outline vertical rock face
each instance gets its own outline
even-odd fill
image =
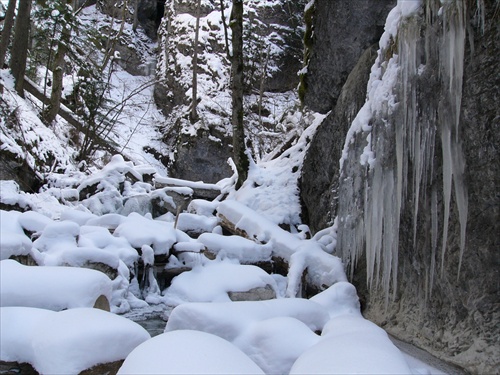
[[[304,104],[313,110],[321,112],[333,111],[318,129],[316,135],[312,141],[305,159],[300,185],[301,197],[303,204],[303,217],[314,233],[332,224],[336,215],[338,198],[339,164],[344,140],[351,123],[366,99],[366,88],[371,67],[375,59],[378,46],[377,42],[382,34],[386,17],[389,12],[396,4],[395,0],[372,1],[366,0],[355,1],[343,0],[336,1],[316,0],[313,7],[308,11],[312,13],[312,45],[306,55],[310,56],[301,89],[305,91]]]
[[[364,303],[364,314],[402,340],[409,341],[444,359],[475,373],[493,373],[499,369],[500,303],[498,241],[499,226],[498,190],[499,164],[497,160],[500,144],[498,132],[499,106],[498,41],[498,7],[493,2],[424,0],[418,8],[402,1],[389,15],[377,59],[371,71],[367,98],[343,139],[334,139],[332,144],[318,142],[318,152],[325,154],[342,146],[338,186],[335,194],[328,192],[339,203],[330,205],[337,210],[338,226],[337,252],[350,267],[350,273]],[[331,164],[315,166],[332,171]],[[319,191],[309,200],[322,199]]]
[[[327,116],[316,132],[314,137],[311,141],[303,166],[300,184],[300,192],[303,205],[303,217],[307,220],[311,230],[315,232],[332,225],[337,211],[339,191],[339,161],[342,155],[343,141],[346,137],[349,128],[356,115],[366,100],[366,89],[371,68],[377,55],[378,46],[374,44],[365,51],[350,74],[341,91],[334,110]]]
[[[310,58],[304,80],[305,87],[304,104],[312,110],[325,113],[334,108],[346,79],[362,54],[368,47],[377,42],[382,34],[386,16],[390,10],[396,4],[396,0],[334,0],[316,0],[311,27],[313,34]]]

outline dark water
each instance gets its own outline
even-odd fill
[[[152,337],[156,336],[163,333],[166,325],[166,321],[164,320],[163,320],[161,316],[150,316],[143,320],[134,320],[136,323],[140,325],[148,331]]]

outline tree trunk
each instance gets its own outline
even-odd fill
[[[249,161],[248,157],[245,153],[245,138],[243,120],[243,86],[244,82],[243,69],[243,0],[233,0],[233,5],[231,15],[230,26],[232,30],[232,56],[231,60],[232,76],[231,84],[232,94],[232,117],[233,139],[233,155],[238,174],[238,180],[236,184],[237,189],[241,186],[246,179],[248,174]]]
[[[141,0],[134,0],[134,10],[133,27],[133,28],[134,33],[137,29],[138,25],[138,17],[139,1]]]
[[[65,58],[67,50],[66,40],[58,42],[58,49],[55,56],[54,66],[53,70],[52,89],[51,93],[49,106],[44,114],[44,118],[47,123],[50,123],[54,121],[59,111],[61,100],[61,96],[63,88],[63,80],[65,65]],[[64,33],[62,39],[70,39],[68,37],[64,37]]]
[[[3,68],[5,61],[6,54],[8,47],[10,39],[12,28],[14,24],[14,16],[15,10],[16,0],[9,0],[5,16],[3,28],[0,43],[0,69],[4,69]]]
[[[30,17],[32,2],[31,0],[23,0],[19,2],[18,11],[15,24],[13,46],[12,44],[10,67],[15,80],[15,88],[18,94],[22,97],[24,97],[23,87],[24,81],[24,77],[26,70],[28,50],[30,26]]]
[[[193,59],[192,63],[193,67],[192,82],[192,101],[190,117],[191,122],[194,123],[198,120],[197,107],[197,80],[198,58],[198,52],[199,32],[200,12],[201,4],[201,0],[197,0],[196,22],[195,29],[195,33],[193,51]]]
[[[224,0],[220,0],[221,13],[221,17],[224,31],[225,43],[225,48],[227,57],[230,58],[229,46],[228,35],[227,25],[224,11],[225,9],[224,4]]]

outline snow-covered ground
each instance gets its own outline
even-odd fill
[[[236,192],[228,180],[215,185],[228,194],[225,199],[206,200],[194,199],[175,225],[175,214],[169,212],[155,217],[147,210],[153,198],[165,195],[164,202],[169,202],[168,191],[156,195],[155,177],[151,183],[144,180],[152,173],[151,168],[125,161],[116,155],[107,166],[94,174],[51,175],[51,183],[35,194],[21,192],[13,181],[2,181],[0,187],[0,203],[27,208],[25,212],[0,210],[1,297],[2,349],[0,360],[29,362],[41,373],[75,373],[97,364],[127,358],[119,373],[211,373],[218,371],[236,373],[375,373],[442,373],[416,360],[409,361],[392,343],[384,331],[362,317],[355,288],[347,281],[341,261],[334,255],[335,231],[331,229],[309,239],[304,227],[291,233],[279,227],[280,220],[294,215],[295,206],[287,202],[276,207],[281,216],[268,215],[267,201],[256,198],[280,193],[276,186],[247,184]],[[151,340],[137,321],[149,315],[167,319],[165,332]],[[269,274],[250,263],[269,260],[275,255],[289,262],[289,271],[287,275]],[[165,269],[187,269],[162,290],[159,286],[160,271],[154,264],[162,256],[168,256]],[[265,287],[276,297],[270,300],[232,302],[231,293],[246,292]],[[303,270],[307,270],[307,282],[324,286],[325,291],[309,299],[300,298]],[[248,237],[222,235],[222,218],[231,222]],[[109,301],[111,313],[91,308],[100,295]],[[23,266],[8,257],[31,257],[39,266]],[[188,195],[204,184],[186,181],[184,191]],[[274,170],[254,165],[252,175],[262,176]],[[143,284],[138,272],[140,266],[149,277],[148,284]],[[135,197],[135,212],[127,212],[127,202]],[[62,350],[59,346],[72,340],[71,349]],[[205,256],[207,250],[215,254],[215,260]],[[244,204],[245,199],[254,203],[253,209]],[[178,225],[183,215],[188,215],[183,225]],[[192,238],[190,232],[205,233]],[[169,180],[158,174],[158,181]],[[245,358],[235,362],[227,358]],[[294,180],[291,172],[287,181]],[[102,330],[101,326],[114,328]]]

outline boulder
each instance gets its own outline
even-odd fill
[[[233,301],[260,301],[274,299],[276,298],[276,293],[274,289],[269,285],[265,285],[267,286],[253,288],[247,291],[236,291],[238,292],[229,291],[228,294],[229,298]]]

